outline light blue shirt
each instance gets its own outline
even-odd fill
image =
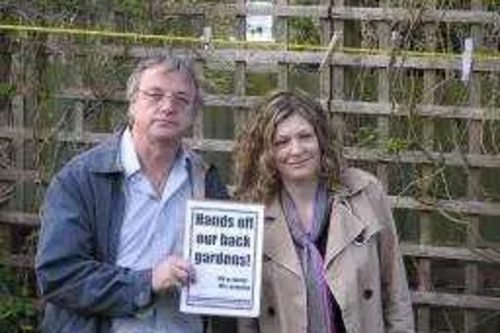
[[[139,160],[135,150],[130,131],[126,129],[122,135],[120,150],[121,161],[125,172],[124,190],[125,194],[125,211],[118,249],[117,265],[134,269],[144,269],[153,268],[172,254],[182,255],[182,251],[186,205],[186,201],[192,197],[191,185],[186,167],[188,156],[181,152],[176,159],[165,185],[160,198],[151,183],[141,171]],[[202,321],[200,316],[184,314],[179,311],[180,290],[174,290],[157,298],[152,310],[140,317],[113,319],[112,324],[112,333],[156,333],[163,332],[174,333],[189,332],[195,333],[202,332]]]

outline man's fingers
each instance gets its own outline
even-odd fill
[[[182,258],[177,256],[170,256],[156,267],[153,272],[153,290],[158,291],[167,290],[172,287],[177,286],[179,287],[185,285],[189,282],[194,281],[194,272],[188,262]]]

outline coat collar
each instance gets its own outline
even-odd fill
[[[340,186],[335,192],[331,210],[329,229],[329,234],[325,256],[325,265],[328,266],[335,257],[347,246],[352,243],[362,243],[379,229],[370,227],[370,223],[365,219],[372,213],[368,204],[360,208],[358,212],[352,210],[351,203],[355,195],[367,187],[376,178],[360,169],[348,168],[339,176]],[[266,207],[264,254],[274,261],[279,263],[297,275],[302,276],[301,266],[296,251],[295,246],[292,239],[278,198],[276,197],[271,204]]]
[[[347,201],[337,197],[332,204],[328,234],[329,233],[325,255],[325,267],[347,246],[352,243],[361,242],[368,238],[371,233],[366,222],[353,213]],[[274,261],[282,265],[294,273],[298,276],[302,276],[302,271],[300,262],[296,252],[295,246],[287,225],[285,217],[278,200],[276,200],[266,209],[264,254]]]

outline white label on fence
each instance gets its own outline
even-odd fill
[[[273,33],[273,16],[269,15],[248,15],[246,18],[246,41],[267,42],[274,42]],[[272,6],[272,2],[255,1],[247,2],[247,6],[258,9],[261,8],[268,8]]]

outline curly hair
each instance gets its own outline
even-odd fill
[[[340,145],[337,135],[339,131],[334,130],[328,114],[320,104],[305,94],[296,92],[281,91],[272,94],[258,107],[249,124],[244,126],[236,138],[233,153],[233,176],[235,188],[235,196],[238,200],[265,203],[269,203],[277,193],[281,185],[281,181],[275,166],[272,152],[274,136],[278,125],[293,114],[298,114],[311,124],[315,130],[321,152],[320,165],[320,178],[332,186],[338,183],[338,177],[343,167]]]

